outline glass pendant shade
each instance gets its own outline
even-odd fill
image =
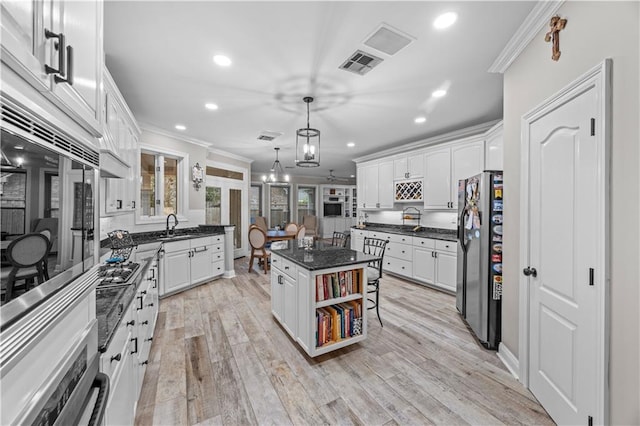
[[[289,183],[290,178],[288,174],[285,174],[282,166],[278,158],[279,147],[275,147],[274,149],[276,152],[276,159],[273,164],[269,175],[262,175],[262,181],[267,184],[274,183]]]
[[[307,127],[298,129],[296,132],[296,166],[303,167],[318,167],[320,164],[320,130],[310,127],[309,122],[309,104],[315,100],[311,97],[304,97],[303,100],[307,105]]]

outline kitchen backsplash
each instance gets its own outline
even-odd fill
[[[425,227],[449,229],[455,230],[457,227],[457,212],[434,212],[422,210],[420,224]],[[403,225],[402,210],[386,210],[384,211],[365,211],[368,216],[365,220],[366,222],[390,224],[395,225]],[[418,225],[413,221],[405,221],[405,224]]]

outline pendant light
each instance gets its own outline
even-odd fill
[[[320,164],[320,131],[314,128],[310,128],[309,121],[309,104],[315,99],[312,97],[304,97],[303,100],[307,105],[307,124],[306,128],[301,128],[296,131],[296,166],[303,167],[318,167]]]
[[[273,148],[276,152],[276,158],[272,166],[269,176],[263,174],[262,178],[263,182],[270,184],[271,183],[289,183],[289,175],[284,173],[283,167],[279,161],[278,154],[280,148],[278,147]]]

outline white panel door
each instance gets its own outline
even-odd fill
[[[362,194],[363,202],[362,206],[365,208],[375,208],[378,202],[378,164],[373,164],[371,165],[364,166],[363,171],[363,185],[364,191]]]
[[[165,288],[163,294],[169,293],[188,286],[191,284],[191,265],[190,250],[184,250],[176,252],[166,252],[164,259],[164,269],[163,271]]]
[[[434,251],[432,249],[419,247],[413,247],[413,278],[422,281],[433,284],[435,280],[435,260],[433,256]]]
[[[596,198],[593,193],[598,186],[597,140],[590,133],[590,118],[596,116],[596,91],[593,87],[566,103],[561,105],[532,123],[529,128],[530,142],[530,215],[531,226],[529,240],[530,266],[537,271],[529,276],[530,292],[530,388],[557,424],[585,424],[597,404],[596,397],[597,352],[593,346],[597,336],[596,311],[596,287],[590,284],[590,269],[598,264],[596,232],[598,227]]]
[[[436,252],[436,279],[435,284],[439,286],[455,292],[456,290],[457,264],[457,255],[443,252]]]
[[[430,150],[425,155],[424,203],[425,209],[446,209],[450,208],[451,196],[451,153],[450,148]]]

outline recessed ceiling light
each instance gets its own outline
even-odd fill
[[[220,66],[226,67],[231,65],[231,60],[227,56],[221,55],[216,55],[212,58],[216,64]]]
[[[447,91],[442,89],[441,89],[434,91],[432,94],[432,96],[437,98],[442,97],[446,95]]]
[[[175,127],[177,130],[181,130],[182,131],[186,130],[186,126],[179,124],[177,125],[175,125]]]
[[[454,24],[457,19],[457,14],[453,12],[447,12],[437,17],[433,24],[436,29],[444,29]]]
[[[24,150],[24,146],[22,145],[17,145],[13,147],[17,150]]]
[[[218,105],[213,103],[209,103],[205,104],[205,107],[210,110],[216,110],[218,109]]]
[[[350,178],[355,178],[355,175],[351,174],[353,175],[350,175]]]
[[[418,124],[426,122],[426,117],[420,116],[422,117],[418,117],[414,119],[414,121],[417,125]]]
[[[346,144],[348,145],[346,146],[351,148],[355,146],[355,143],[353,142],[349,142]]]

